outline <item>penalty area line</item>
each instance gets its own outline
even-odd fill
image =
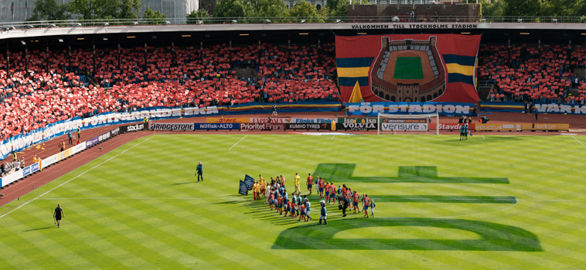
[[[575,137],[575,136],[572,135],[571,137],[577,142],[583,146],[583,148],[586,148],[586,145]]]
[[[234,147],[240,143],[241,141],[247,137],[247,134],[245,135],[232,145],[229,149],[229,151]]]
[[[125,153],[135,147],[151,139],[153,137],[148,137],[148,138],[115,155],[96,165],[88,169],[76,176],[54,187],[32,199],[3,214],[1,216],[0,214],[0,219],[21,208],[35,201],[56,189],[76,179],[97,168],[109,161]]]

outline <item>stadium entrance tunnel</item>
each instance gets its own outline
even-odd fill
[[[439,177],[437,171],[437,166],[400,166],[398,170],[398,177],[381,177],[377,176],[373,177],[366,177],[352,176],[357,164],[351,163],[320,163],[312,175],[323,177],[326,179],[338,182],[350,183],[351,182],[383,182],[406,183],[466,183],[499,184],[508,184],[509,182],[508,178],[491,178],[469,177]]]
[[[332,249],[355,250],[455,250],[480,251],[515,251],[534,252],[543,251],[538,238],[535,234],[518,227],[482,221],[457,219],[423,218],[408,218],[398,217],[396,218],[383,218],[369,219],[355,218],[330,221],[327,225],[308,224],[287,229],[281,232],[271,248],[276,249]],[[458,230],[463,230],[465,234],[473,233],[479,236],[472,239],[419,239],[385,238],[376,232],[377,227],[399,227],[417,227]],[[336,238],[337,233],[360,228],[370,228],[372,235],[380,238]]]

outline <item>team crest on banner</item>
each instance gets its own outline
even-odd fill
[[[474,73],[480,40],[480,35],[433,34],[419,34],[415,35],[380,35],[353,37],[336,36],[336,59],[339,83],[343,100],[347,102],[375,102],[380,101],[403,102],[459,102],[470,103],[478,101],[479,97],[474,84]]]

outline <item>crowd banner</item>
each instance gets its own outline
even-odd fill
[[[374,102],[370,103],[348,103],[346,107],[347,114],[350,115],[367,116],[374,117],[378,115],[378,113],[393,114],[422,114],[437,113],[440,115],[455,116],[468,115],[472,115],[474,104],[466,103],[457,103],[437,102],[429,103],[407,102]]]
[[[299,101],[292,103],[261,103],[255,102],[240,104],[232,106],[219,106],[218,111],[223,114],[263,114],[272,113],[275,109],[278,113],[287,112],[333,112],[340,111],[343,105],[338,101]]]
[[[162,107],[157,107],[128,112],[112,112],[104,113],[85,118],[76,117],[71,119],[59,121],[48,125],[46,127],[35,130],[25,134],[19,134],[1,142],[0,145],[0,159],[3,159],[13,151],[20,151],[34,145],[71,132],[76,132],[79,127],[82,130],[98,127],[105,126],[123,124],[137,122],[141,122],[146,118],[153,120],[157,120],[184,117],[206,116],[209,115],[219,114],[218,107],[213,106],[207,107],[174,108]]]
[[[563,114],[574,115],[586,115],[586,104],[568,104],[546,103],[539,103],[532,105],[531,110],[535,109],[539,113]],[[527,111],[527,104],[520,102],[483,102],[480,106],[483,111],[490,112],[522,112]],[[533,113],[533,110],[528,112]]]
[[[206,117],[206,123],[249,123],[251,122],[250,118],[236,117]]]
[[[150,130],[159,131],[193,131],[194,129],[194,124],[192,123],[151,123],[153,122],[149,123],[149,128]]]
[[[237,123],[193,123],[195,124],[191,124],[193,129],[196,130],[236,130],[240,129],[241,124]]]
[[[247,131],[283,131],[285,128],[285,124],[279,123],[252,123],[248,124],[240,124],[240,130]]]
[[[0,159],[4,159],[13,151],[21,151],[31,146],[71,132],[76,132],[79,127],[82,130],[98,127],[140,122],[147,118],[150,120],[159,120],[186,117],[208,116],[221,114],[241,114],[264,113],[271,113],[274,107],[279,112],[340,111],[342,107],[341,103],[337,101],[314,101],[310,102],[282,103],[279,104],[267,103],[249,103],[233,106],[224,106],[220,107],[216,106],[179,108],[175,107],[157,107],[141,109],[129,112],[111,112],[103,113],[86,118],[77,117],[52,123],[43,128],[38,129],[25,134],[20,134],[0,142]]]
[[[420,101],[449,102],[476,103],[479,99],[475,84],[475,72],[481,35],[437,34],[392,34],[390,35],[336,36],[335,40],[336,52],[336,63],[342,101],[347,102],[372,102],[391,101],[395,102]]]
[[[287,123],[289,124],[285,124],[285,129],[298,130],[296,129],[313,130],[330,130],[331,128],[331,123]]]
[[[586,115],[586,104],[584,105],[574,105],[554,104],[535,104],[535,109],[540,113],[546,113],[567,114],[582,115]]]

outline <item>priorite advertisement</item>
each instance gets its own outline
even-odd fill
[[[255,123],[247,124],[243,123],[239,125],[241,130],[246,130],[269,131],[273,131],[277,130],[281,131],[285,129],[285,124],[275,123]]]

